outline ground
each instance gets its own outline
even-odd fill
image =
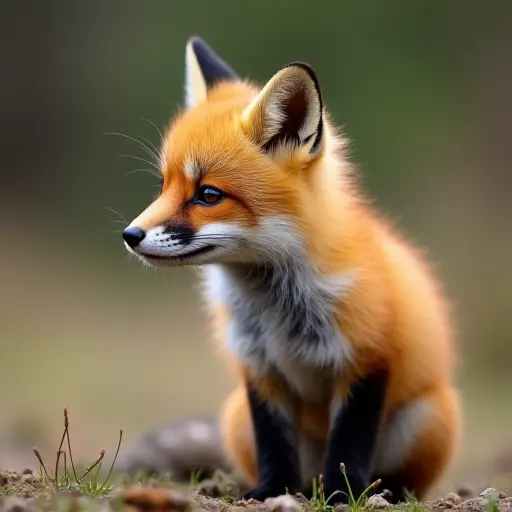
[[[294,497],[285,495],[262,503],[252,501],[246,502],[238,500],[231,495],[236,493],[236,486],[227,475],[217,475],[213,479],[196,482],[192,481],[189,485],[174,484],[169,478],[124,480],[121,476],[114,480],[105,479],[105,485],[97,480],[95,476],[90,476],[77,485],[70,476],[71,472],[63,475],[59,482],[59,490],[41,472],[26,468],[22,473],[6,470],[0,471],[0,512],[82,512],[136,511],[155,512],[168,510],[183,511],[224,511],[228,512],[247,511],[277,511],[290,512],[297,510],[316,512],[330,512],[345,510],[349,512],[367,512],[371,510],[399,510],[403,512],[423,512],[429,510],[438,511],[447,509],[476,512],[512,511],[512,497],[489,488],[476,495],[467,490],[451,493],[440,499],[423,503],[412,500],[392,507],[385,499],[385,495],[376,495],[369,499],[363,498],[346,506],[332,507],[320,490],[311,501],[299,495]]]

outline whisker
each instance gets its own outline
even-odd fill
[[[147,160],[143,158],[132,155],[126,155],[122,154],[124,155],[119,155],[117,156],[124,157],[133,158],[141,161],[146,163],[152,167],[156,172],[160,172],[160,170],[156,165],[156,164]]]
[[[156,157],[157,159],[161,158],[159,156],[160,152],[158,148],[148,139],[144,137],[139,135],[138,137],[144,141],[151,146],[152,150],[153,150]]]
[[[233,238],[229,238],[218,236],[220,237],[210,237],[202,238],[191,240],[182,240],[183,243],[192,243],[196,241],[201,242],[209,242],[207,241],[215,242],[228,242],[235,241],[235,242],[239,239]]]
[[[154,127],[157,131],[160,137],[162,143],[164,142],[164,138],[162,133],[156,124],[151,121],[151,120],[144,118],[139,118],[142,120],[147,122]]]
[[[115,210],[109,207],[103,207],[106,209],[112,212],[117,215],[120,219],[128,225],[129,224],[125,217],[122,214]]]
[[[180,240],[187,241],[194,240],[211,239],[215,238],[216,239],[223,238],[221,239],[232,240],[239,240],[239,237],[229,235],[219,234],[210,234],[206,235],[183,235],[179,237]]]
[[[139,169],[135,169],[128,171],[125,175],[125,177],[133,173],[138,172],[147,172],[156,177],[159,178],[161,177],[161,174],[152,169],[144,168],[137,168]]]
[[[107,132],[103,134],[106,135],[115,135],[126,138],[135,142],[139,144],[149,155],[157,160],[159,160],[158,154],[156,153],[145,144],[136,138],[129,136],[129,135],[116,132]]]

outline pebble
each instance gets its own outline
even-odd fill
[[[175,491],[163,488],[147,488],[135,486],[126,490],[123,494],[123,500],[125,504],[133,507],[138,510],[161,512],[166,511],[183,512],[189,509],[191,501]]]
[[[450,492],[445,496],[444,500],[449,503],[453,505],[457,505],[461,503],[462,500],[458,493]]]
[[[493,500],[497,499],[499,494],[497,490],[494,488],[489,487],[491,488],[487,488],[478,495],[483,498],[490,500],[489,499]]]
[[[380,494],[374,494],[368,498],[367,504],[372,508],[377,509],[382,509],[386,508],[390,506],[390,503]]]
[[[301,506],[297,499],[290,495],[282,495],[277,497],[267,498],[264,503],[268,507],[270,511],[275,512],[291,512],[301,510]]]
[[[31,474],[23,474],[21,478],[22,483],[32,485],[37,485],[37,479]]]

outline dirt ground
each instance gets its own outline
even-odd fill
[[[348,505],[331,506],[320,493],[310,501],[298,494],[294,497],[287,495],[267,500],[263,503],[252,501],[240,501],[229,494],[237,494],[234,487],[219,486],[217,481],[210,479],[192,485],[182,486],[157,481],[142,483],[121,484],[112,486],[105,495],[83,492],[71,487],[56,491],[35,470],[25,469],[22,473],[6,470],[0,471],[0,512],[88,512],[133,511],[155,512],[166,511],[229,511],[236,512],[241,510],[290,512],[297,510],[316,512],[330,511],[366,512],[370,510],[398,510],[409,512],[452,510],[478,512],[512,511],[512,497],[492,488],[488,488],[477,494],[468,489],[461,489],[458,493],[453,492],[437,500],[422,503],[414,501],[392,506],[386,501],[385,494],[375,495],[366,500]]]

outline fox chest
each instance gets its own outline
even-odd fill
[[[315,400],[322,387],[322,383],[332,371],[340,372],[351,357],[351,346],[335,325],[333,305],[335,298],[320,287],[308,286],[303,290],[292,276],[281,276],[279,280],[272,276],[252,276],[252,280],[238,281],[221,272],[210,276],[210,290],[228,307],[230,319],[226,327],[225,342],[229,349],[256,374],[264,375],[272,371],[280,373],[303,398]]]

